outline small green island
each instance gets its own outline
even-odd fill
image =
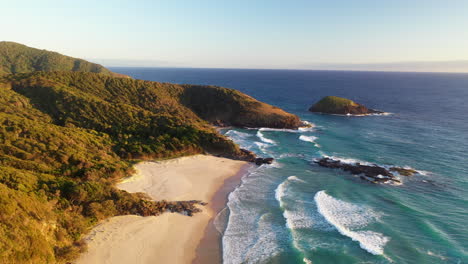
[[[335,96],[326,96],[309,108],[309,111],[312,112],[327,114],[344,115],[364,115],[379,114],[383,114],[384,112],[372,109],[370,109],[363,105],[355,102],[349,99],[344,98]]]

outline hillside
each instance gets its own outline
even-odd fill
[[[236,90],[212,86],[187,85],[183,85],[183,92],[180,98],[182,103],[191,109],[204,120],[222,126],[255,127],[267,127],[290,128],[296,128],[301,125],[301,121],[297,116],[290,114],[279,108],[258,101],[251,97]]]
[[[119,77],[125,77],[125,76],[112,72],[103,66],[80,59],[74,58],[50,51],[33,48],[14,42],[0,41],[0,74],[21,73],[25,73],[37,71],[65,71],[88,72],[92,72]]]
[[[140,195],[130,194],[114,188],[115,181],[130,174],[132,163],[140,159],[166,158],[199,153],[208,153],[239,159],[252,160],[254,156],[239,149],[237,145],[220,134],[212,127],[213,123],[246,126],[297,127],[300,122],[297,117],[272,106],[260,102],[235,90],[217,87],[170,84],[112,77],[104,74],[84,72],[33,72],[0,76],[0,184],[0,237],[0,263],[63,263],[74,259],[85,246],[82,241],[83,235],[99,221],[108,217],[127,214],[156,215],[166,210],[196,212],[193,202],[152,202]]]

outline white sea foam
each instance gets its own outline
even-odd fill
[[[417,170],[418,173],[424,176],[426,176],[430,174],[432,172],[427,171]]]
[[[271,146],[271,145],[261,142],[255,141],[254,144],[262,153],[267,154],[268,154],[267,148]]]
[[[316,147],[321,147],[314,141],[318,139],[317,137],[313,136],[300,135],[299,140],[301,140],[307,142],[313,143]]]
[[[251,144],[253,144],[250,138],[254,136],[253,135],[246,133],[234,130],[230,130],[225,133],[226,137],[227,136],[237,144],[241,146],[243,148],[248,149],[252,147],[253,145]]]
[[[304,228],[315,228],[323,230],[329,230],[331,226],[320,218],[318,213],[314,214],[308,207],[305,202],[295,198],[294,206],[285,206],[284,200],[286,196],[286,192],[289,186],[293,182],[305,182],[295,176],[290,176],[278,186],[275,190],[275,197],[283,211],[283,215],[286,221],[286,227],[291,230],[294,230]]]
[[[362,165],[370,165],[368,166],[374,165],[371,163],[366,161],[358,160],[360,159],[347,158],[334,156],[330,156],[324,155],[324,157],[327,157],[334,160],[338,160],[342,163],[344,163],[354,165],[358,163],[360,163]]]
[[[280,184],[278,186],[275,190],[275,196],[276,200],[280,203],[280,206],[282,206],[282,198],[284,197],[285,193],[285,188],[287,183],[287,179],[286,181],[284,181]]]
[[[295,176],[291,176],[287,178],[289,179],[287,180],[294,181],[305,183],[305,181]]]
[[[294,212],[287,210],[284,206],[283,198],[286,196],[286,190],[287,186],[291,180],[293,180],[295,176],[290,176],[284,181],[280,184],[278,186],[275,190],[275,197],[277,201],[278,201],[280,206],[284,211],[283,210],[283,215],[286,221],[286,227],[290,229],[300,228],[302,227],[306,227],[308,226],[303,224],[305,223],[300,224],[299,221],[307,218],[302,215],[300,215]]]
[[[263,134],[260,129],[259,129],[256,134],[257,137],[261,139],[261,141],[262,141],[269,144],[275,145],[276,143],[276,142],[270,139],[266,138]]]
[[[298,138],[303,141],[315,143],[315,140],[318,138],[314,136],[308,136],[302,135]]]
[[[315,246],[315,241],[313,246],[307,237],[302,235],[300,230],[315,228],[316,229],[327,230],[332,230],[330,225],[324,220],[316,210],[310,210],[311,203],[300,199],[295,194],[293,184],[304,182],[304,181],[295,176],[290,176],[285,180],[279,184],[275,190],[275,197],[283,211],[283,216],[286,222],[287,229],[292,237],[292,243],[295,248],[304,254],[308,250]],[[304,257],[303,262],[307,264],[312,262]],[[289,197],[290,204],[287,203]]]
[[[287,243],[288,234],[286,230],[280,226],[274,219],[274,215],[265,211],[263,206],[255,206],[255,204],[262,205],[272,199],[270,190],[264,187],[271,184],[271,178],[264,176],[270,170],[270,166],[261,166],[259,167],[252,167],[249,171],[250,173],[242,178],[241,185],[229,194],[227,206],[229,210],[228,223],[222,238],[223,254],[223,263],[227,264],[248,263],[263,263],[281,253],[286,247],[283,243]]]
[[[300,228],[304,228],[311,227],[306,224],[308,219],[305,215],[299,214],[296,212],[290,211],[286,209],[283,200],[286,195],[286,189],[290,181],[293,181],[298,178],[294,176],[290,176],[284,181],[280,184],[278,186],[275,190],[275,197],[283,211],[283,215],[286,221],[286,227],[292,231],[293,243],[294,246],[297,250],[302,251],[300,245],[298,241],[298,236],[294,230]]]
[[[246,138],[250,137],[250,134],[234,130],[230,130],[226,132],[225,135],[229,136],[233,136],[242,138]]]
[[[299,133],[299,131],[294,129],[287,129],[275,128],[271,128],[261,127],[263,128],[258,128],[259,131],[263,131],[278,132],[284,132],[295,133]],[[258,129],[256,128],[247,128],[250,129]]]
[[[305,132],[314,131],[315,126],[314,124],[307,121],[302,121],[302,122],[304,126],[298,128],[299,132]]]
[[[313,131],[315,126],[314,125],[310,125],[312,126],[300,127],[297,129],[290,129],[272,128],[264,128],[266,127],[260,128],[257,130],[261,131],[278,132],[299,133]],[[247,128],[250,129],[255,129],[257,128]]]
[[[375,212],[371,209],[363,206],[350,203],[339,200],[327,194],[323,190],[316,193],[314,199],[317,205],[318,212],[343,235],[348,237],[355,241],[359,242],[360,247],[372,254],[377,255],[384,255],[384,247],[389,240],[389,238],[380,233],[368,230],[361,230],[371,222],[378,221],[381,215]]]

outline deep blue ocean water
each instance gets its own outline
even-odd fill
[[[258,99],[296,114],[315,125],[313,129],[298,131],[262,129],[224,129],[224,133],[242,146],[252,150],[261,156],[271,156],[276,159],[274,165],[265,165],[252,170],[244,177],[241,185],[229,195],[228,208],[218,217],[221,223],[224,216],[228,224],[223,233],[223,258],[225,263],[468,263],[468,74],[360,72],[277,70],[199,69],[154,68],[112,68],[112,70],[140,79],[163,82],[217,85],[237,89]],[[420,172],[412,177],[402,177],[403,185],[373,185],[342,171],[319,167],[312,160],[327,156],[391,166],[408,166]],[[350,117],[314,114],[307,111],[308,107],[327,94],[349,98],[372,108],[392,113],[386,116]]]

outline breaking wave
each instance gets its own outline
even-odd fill
[[[276,142],[270,139],[265,137],[261,131],[263,130],[259,129],[256,134],[257,137],[261,139],[260,140],[266,143],[274,145],[276,144]]]
[[[374,255],[384,255],[384,247],[390,239],[382,234],[368,230],[361,230],[367,225],[378,220],[381,215],[366,207],[365,206],[357,205],[339,200],[329,195],[323,190],[316,193],[314,200],[316,201],[318,212],[325,218],[327,222],[334,226],[341,234],[350,238],[354,241],[359,242],[361,248]]]
[[[300,135],[299,140],[301,140],[307,142],[313,143],[316,147],[319,147],[319,145],[314,141],[318,139],[317,137],[313,136]]]

